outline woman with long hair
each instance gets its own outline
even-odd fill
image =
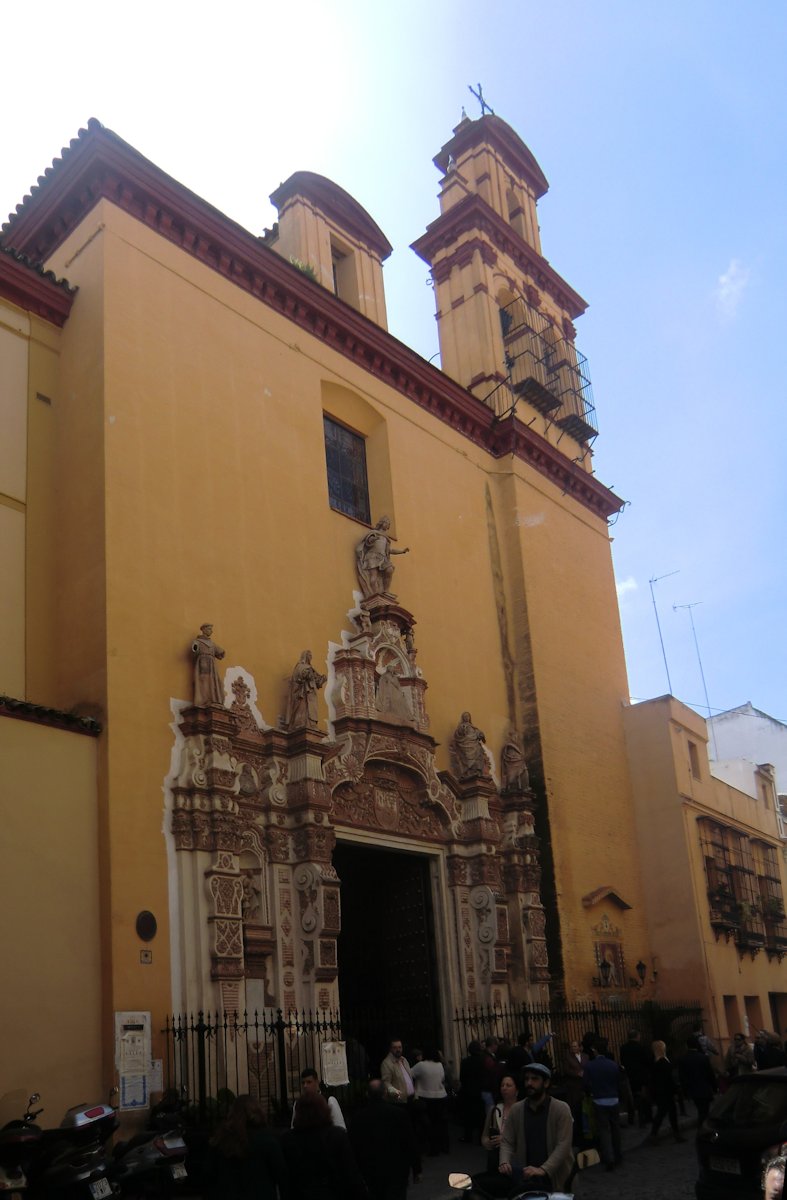
[[[211,1139],[206,1167],[204,1195],[207,1200],[278,1200],[289,1200],[289,1182],[287,1169],[279,1140],[266,1126],[265,1114],[257,1101],[249,1095],[242,1095],[236,1098],[228,1115],[219,1126]]]
[[[481,1138],[482,1145],[487,1151],[487,1173],[497,1173],[499,1165],[499,1150],[504,1126],[513,1106],[518,1101],[518,1091],[516,1081],[512,1075],[502,1075],[499,1086],[499,1098],[487,1114]]]
[[[681,1142],[685,1140],[679,1132],[675,1097],[677,1088],[672,1065],[666,1055],[666,1045],[663,1041],[657,1040],[652,1043],[652,1049],[654,1060],[651,1070],[651,1091],[656,1110],[649,1140],[653,1143],[657,1141],[660,1127],[664,1117],[668,1116],[670,1126],[676,1142]]]

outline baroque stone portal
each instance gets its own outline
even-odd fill
[[[491,778],[482,732],[465,712],[452,739],[453,771],[438,771],[425,699],[427,683],[415,660],[415,618],[391,594],[369,595],[351,615],[355,627],[332,643],[329,658],[329,737],[317,730],[316,697],[326,678],[312,667],[310,651],[303,651],[292,675],[286,728],[277,728],[249,719],[252,674],[244,669],[244,686],[235,687],[232,708],[196,705],[181,712],[178,765],[168,781],[177,869],[185,990],[179,1005],[196,1011],[233,1003],[250,1010],[272,1003],[285,1009],[322,1008],[338,1004],[338,936],[342,927],[342,884],[332,860],[337,839],[424,855],[433,863],[434,911],[441,923],[439,972],[446,1015],[458,1005],[544,998],[549,977],[540,889],[539,849],[533,826],[535,798],[526,785],[525,765],[511,750],[501,792]],[[205,627],[201,652],[214,667],[218,650]]]

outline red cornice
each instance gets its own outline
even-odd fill
[[[63,326],[69,314],[75,292],[56,280],[52,275],[46,273],[9,251],[1,251],[0,256],[0,297],[33,314],[59,327]]]
[[[496,457],[512,452],[600,517],[608,517],[622,508],[622,501],[533,430],[511,417],[499,422],[487,406],[432,365],[265,246],[262,241],[186,189],[97,122],[91,121],[87,130],[81,132],[4,227],[2,241],[45,260],[103,197],[405,396]]]
[[[597,479],[560,453],[550,442],[514,416],[509,416],[497,422],[490,438],[489,451],[497,458],[511,453],[551,480],[564,495],[568,495],[599,516],[607,519],[622,510],[625,502]]]
[[[454,130],[454,136],[432,161],[445,174],[450,158],[457,160],[466,150],[486,144],[495,148],[509,167],[521,178],[527,181],[534,190],[536,201],[547,192],[549,185],[535,157],[519,136],[505,121],[491,113],[473,121],[465,120]]]
[[[425,234],[411,244],[411,248],[431,266],[440,251],[452,248],[460,236],[468,232],[484,233],[498,251],[509,256],[541,289],[551,295],[558,305],[574,320],[586,310],[587,302],[563,280],[545,258],[539,254],[498,214],[477,194],[469,194],[450,208],[429,225]]]
[[[353,235],[383,261],[392,253],[392,247],[379,227],[364,208],[351,195],[330,179],[309,171],[298,171],[293,174],[270,195],[270,199],[280,214],[286,202],[300,196],[318,208],[341,228]]]

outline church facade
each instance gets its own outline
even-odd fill
[[[29,648],[25,698],[97,720],[102,978],[105,1027],[115,1011],[150,1010],[155,1029],[168,1011],[372,1006],[450,1047],[456,1006],[592,996],[605,960],[614,993],[628,995],[635,962],[650,958],[622,717],[628,694],[607,527],[622,503],[591,471],[595,416],[573,325],[586,305],[541,253],[536,206],[548,185],[531,152],[504,121],[464,119],[434,160],[441,175],[440,214],[414,245],[434,277],[443,371],[426,362],[387,333],[382,263],[392,248],[367,212],[331,180],[300,171],[273,192],[279,223],[260,238],[234,224],[95,121],[83,129],[3,227],[2,245],[68,282],[70,307],[57,337],[46,413],[46,456],[34,468],[57,495],[26,545],[50,547],[51,590],[18,601],[17,623]],[[156,938],[140,941],[140,913],[155,916]]]

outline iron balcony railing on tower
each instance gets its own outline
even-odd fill
[[[508,378],[486,398],[486,402],[500,415],[512,407],[516,398],[522,398],[532,407],[580,443],[589,443],[598,433],[586,356],[579,353],[572,342],[559,334],[546,316],[521,297],[500,309],[500,316]]]

